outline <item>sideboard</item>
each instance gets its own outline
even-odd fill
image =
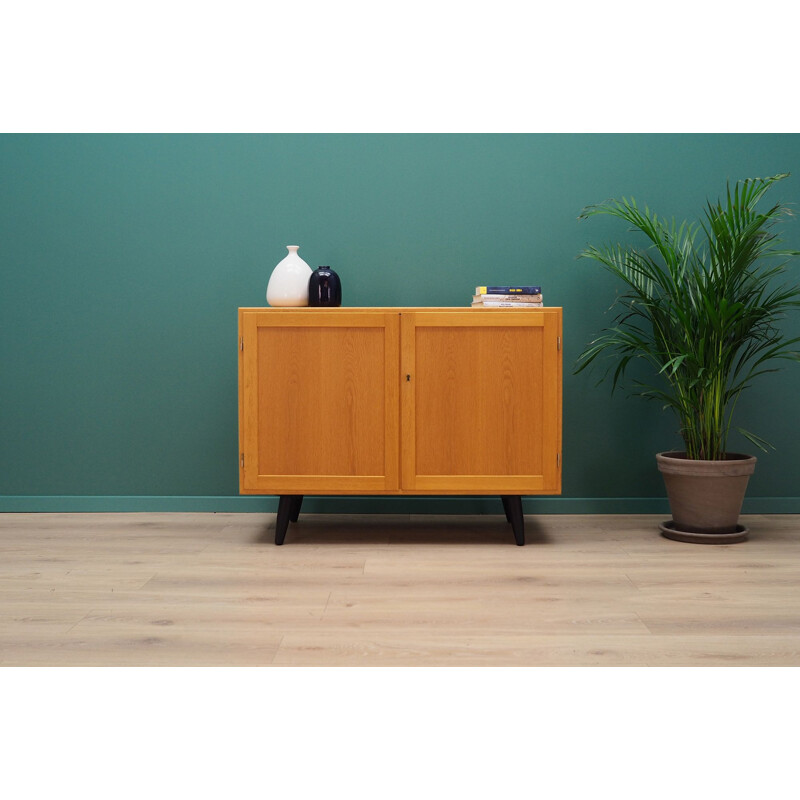
[[[275,544],[283,544],[289,522],[297,520],[304,495],[500,495],[517,544],[525,544],[521,496],[561,493],[562,344],[562,308],[382,308],[239,308],[239,469],[241,494],[279,496]]]

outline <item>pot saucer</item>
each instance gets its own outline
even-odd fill
[[[746,541],[749,533],[749,529],[742,525],[736,525],[736,531],[729,533],[719,533],[709,534],[689,532],[685,532],[678,529],[673,520],[658,524],[661,534],[667,538],[682,542],[706,544],[731,544]]]

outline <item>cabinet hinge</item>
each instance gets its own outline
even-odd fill
[[[239,350],[242,351],[243,351],[244,347],[243,346],[243,337],[240,337],[239,344]]]
[[[557,339],[557,348],[559,352],[561,349],[561,336],[558,336]]]

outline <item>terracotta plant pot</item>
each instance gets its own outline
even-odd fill
[[[726,454],[724,460],[713,461],[688,459],[685,452],[665,452],[656,455],[657,462],[664,479],[673,519],[660,526],[663,536],[685,542],[721,544],[744,541],[749,531],[738,523],[747,484],[757,461],[755,457],[733,453]]]

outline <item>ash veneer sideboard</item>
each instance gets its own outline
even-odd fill
[[[562,308],[369,308],[239,308],[239,392],[240,494],[280,496],[274,542],[282,544],[290,521],[296,521],[304,495],[500,495],[517,544],[525,544],[521,496],[561,493]]]

